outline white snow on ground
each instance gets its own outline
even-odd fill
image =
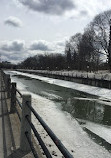
[[[52,130],[55,133],[65,146],[71,153],[74,157],[75,158],[111,158],[111,155],[107,150],[93,142],[88,136],[82,129],[78,123],[74,118],[72,118],[70,114],[64,112],[57,108],[54,102],[39,96],[32,93],[31,93],[25,89],[25,85],[19,82],[17,82],[17,88],[23,93],[27,92],[28,93],[32,95],[32,104],[34,108],[48,125]],[[49,138],[38,123],[36,123],[36,121],[34,117],[32,118],[33,122],[36,126],[36,127],[39,131],[41,133],[41,137],[45,139],[44,140],[49,148],[49,149],[53,154],[55,152],[58,156],[59,158],[62,157]],[[60,84],[62,83],[62,86],[67,85],[65,86],[69,88],[71,87],[69,85],[72,83],[65,81],[67,83],[65,84],[63,81],[57,80],[57,83],[56,82],[55,80],[41,77],[40,76],[30,75],[30,77],[35,78],[41,79],[45,81],[50,83]],[[25,76],[28,76],[30,74],[25,74]],[[74,87],[77,88],[77,85],[81,86],[78,84]],[[17,74],[23,74],[17,72]],[[72,150],[73,152],[70,151]]]
[[[105,128],[107,127],[103,125],[99,125],[95,123],[87,121],[85,121],[86,124],[82,126],[87,127],[87,129],[88,129],[99,136],[103,138],[109,143],[111,144],[111,127],[107,128],[109,127]]]
[[[35,72],[39,72],[44,74],[44,73],[48,74],[46,73],[51,74],[57,74],[61,75],[65,76],[63,75],[71,76],[75,77],[75,76],[79,77],[92,78],[100,79],[111,80],[111,73],[108,72],[108,70],[93,72],[79,71],[76,70],[70,71],[65,70],[57,71],[41,70],[33,70],[21,69],[21,71]]]

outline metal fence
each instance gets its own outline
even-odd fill
[[[21,93],[17,88],[17,87],[16,83],[11,83],[10,75],[5,74],[3,70],[2,73],[2,74],[5,85],[5,87],[7,91],[7,97],[9,97],[11,98],[11,102],[10,111],[14,113],[15,112],[16,112],[21,123],[20,143],[20,148],[24,151],[29,151],[31,150],[35,158],[37,158],[39,157],[37,151],[36,153],[36,149],[34,147],[33,141],[32,141],[31,137],[32,133],[31,132],[32,130],[35,136],[35,137],[39,143],[39,144],[44,152],[45,156],[48,158],[52,158],[52,156],[49,151],[41,137],[36,128],[31,120],[31,114],[33,114],[36,118],[52,140],[62,154],[65,158],[73,158],[73,157],[61,142],[53,132],[39,115],[36,110],[32,107],[31,102],[31,95],[21,94]],[[18,111],[17,104],[19,108],[19,110]],[[18,95],[19,97],[21,99],[18,99]],[[21,110],[21,115],[20,113]],[[22,104],[21,102],[22,100]]]

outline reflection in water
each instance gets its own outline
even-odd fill
[[[59,108],[60,108],[64,111],[66,111],[72,115],[73,117],[83,119],[89,120],[95,122],[104,124],[111,125],[111,114],[110,116],[111,111],[111,107],[107,105],[105,105],[105,102],[100,103],[98,97],[93,96],[85,93],[70,89],[62,87],[57,86],[52,84],[49,84],[38,80],[22,77],[24,76],[13,76],[13,79],[14,77],[17,82],[17,80],[21,82],[25,85],[26,85],[27,89],[28,90],[32,92],[55,102],[58,107]]]

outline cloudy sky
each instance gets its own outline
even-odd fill
[[[13,63],[17,63],[21,61],[30,56],[36,55],[38,53],[43,53],[47,52],[52,53],[56,52],[59,53],[64,53],[64,45],[66,40],[71,36],[78,32],[82,33],[86,25],[93,19],[95,15],[103,11],[110,9],[111,5],[111,0],[0,0],[0,38],[0,49],[1,59],[13,62]]]

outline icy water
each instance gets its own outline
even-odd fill
[[[31,92],[48,99],[53,101],[57,106],[57,108],[58,108],[69,113],[75,118],[84,119],[82,120],[87,120],[95,122],[102,124],[111,125],[111,117],[110,112],[111,114],[111,109],[110,102],[102,100],[99,97],[91,95],[81,92],[71,89],[66,88],[51,84],[41,81],[33,79],[18,75],[12,75],[12,78],[17,81],[18,81],[25,85],[26,89]]]

